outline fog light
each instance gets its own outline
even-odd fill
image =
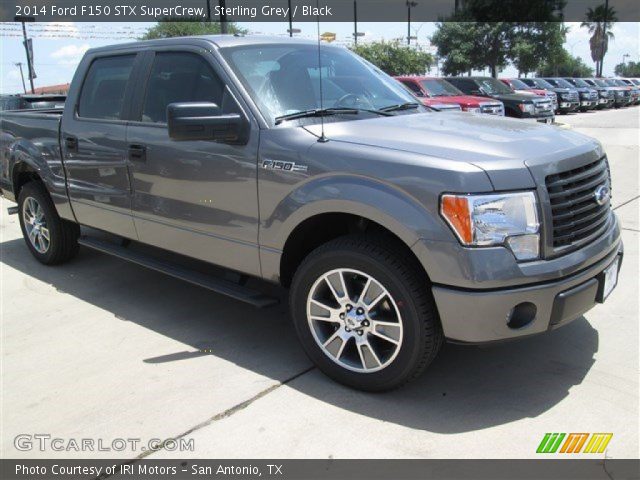
[[[506,239],[507,244],[512,251],[517,260],[533,260],[539,257],[539,234],[526,234],[528,235],[511,236]]]
[[[522,302],[512,309],[508,318],[507,326],[512,329],[519,329],[525,327],[534,320],[537,312],[537,308],[533,303],[527,302]]]

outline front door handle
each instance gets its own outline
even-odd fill
[[[133,144],[129,146],[129,151],[128,149],[129,156],[130,161],[137,161],[142,162],[146,161],[146,146],[137,144]]]
[[[65,146],[68,152],[77,152],[78,150],[78,141],[77,137],[73,136],[66,136],[65,139]]]

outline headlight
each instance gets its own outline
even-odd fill
[[[464,108],[464,111],[472,113],[481,113],[481,109],[480,108],[472,107],[468,107]]]
[[[533,192],[512,193],[479,195],[462,195],[444,194],[441,199],[441,214],[452,229],[462,244],[466,246],[497,246],[502,245],[510,248],[517,260],[531,260],[539,258],[540,226],[538,219],[536,198]]]
[[[529,113],[534,113],[535,109],[535,105],[532,103],[519,103],[518,106],[522,112]]]

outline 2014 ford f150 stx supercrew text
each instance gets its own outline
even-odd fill
[[[415,378],[434,359],[444,340],[471,343],[493,342],[545,332],[575,319],[606,298],[616,284],[622,256],[619,224],[610,206],[610,172],[605,152],[597,141],[568,130],[506,118],[459,112],[435,112],[420,104],[398,82],[344,48],[299,40],[262,37],[215,36],[158,40],[88,50],[75,75],[63,110],[4,113],[1,120],[2,190],[7,199],[15,200],[26,244],[36,258],[46,264],[62,263],[76,255],[79,243],[259,306],[269,305],[274,300],[244,281],[253,276],[288,287],[292,320],[306,353],[321,370],[338,381],[365,390],[387,390]],[[217,277],[177,259],[215,266],[234,273]]]

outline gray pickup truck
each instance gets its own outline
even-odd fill
[[[370,391],[390,389],[417,377],[435,357],[445,340],[474,344],[512,339],[548,331],[576,319],[607,296],[615,286],[623,252],[619,224],[610,206],[610,174],[606,156],[598,141],[567,130],[510,119],[463,113],[434,112],[419,104],[399,83],[346,49],[325,44],[269,37],[214,36],[148,41],[89,50],[78,67],[64,109],[3,113],[1,120],[1,185],[4,197],[15,201],[27,247],[43,264],[57,264],[71,259],[82,245],[129,260],[263,308],[275,300],[255,287],[253,277],[289,287],[291,317],[302,345],[313,362],[330,377],[353,387]],[[220,267],[233,273],[218,277],[177,259]]]

